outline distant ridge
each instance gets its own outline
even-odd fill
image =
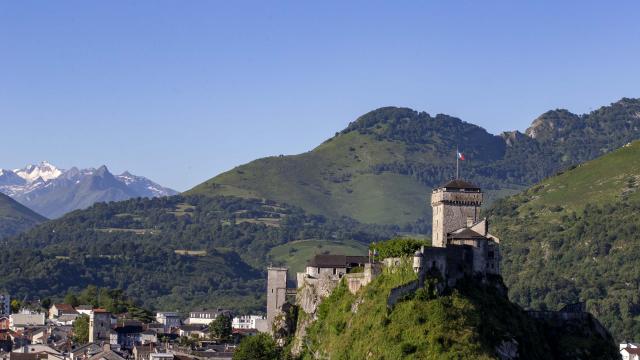
[[[176,191],[162,186],[144,177],[134,175],[126,171],[120,175],[112,175],[105,165],[98,168],[79,169],[75,167],[68,170],[61,170],[48,162],[44,161],[36,165],[29,165],[22,169],[8,170],[0,169],[0,191],[28,207],[50,218],[59,217],[70,211],[86,208],[97,202],[103,202],[124,200],[136,197],[157,197],[175,195]]]
[[[441,113],[434,116],[407,108],[385,107],[366,113],[311,151],[298,155],[271,157],[256,160],[221,174],[191,189],[188,194],[229,195],[270,199],[299,206],[310,212],[333,217],[347,216],[366,223],[398,224],[421,223],[430,218],[430,208],[424,204],[432,188],[451,178],[455,172],[455,148],[459,145],[467,158],[461,165],[461,176],[486,189],[490,201],[516,192],[561,170],[604,154],[640,137],[640,100],[625,98],[585,115],[573,114],[566,110],[547,111],[537,118],[525,132],[511,131],[494,136],[481,127]]]
[[[24,206],[7,196],[0,193],[0,239],[14,235],[27,230],[47,219]]]

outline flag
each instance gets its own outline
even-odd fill
[[[457,158],[462,161],[466,160],[465,159],[465,158],[464,154],[458,151],[457,152]]]

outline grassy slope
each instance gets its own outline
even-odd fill
[[[274,247],[269,253],[268,257],[275,264],[283,264],[289,268],[289,276],[293,279],[297,272],[302,272],[306,265],[307,261],[317,254],[325,253],[351,255],[366,255],[368,250],[367,245],[356,241],[341,241],[319,240],[300,240]]]
[[[280,201],[297,205],[313,213],[320,213],[332,216],[347,215],[365,223],[404,223],[413,221],[418,218],[429,216],[428,207],[426,201],[431,189],[410,176],[391,173],[374,174],[362,173],[372,165],[404,160],[405,146],[401,142],[379,141],[368,135],[364,135],[357,132],[350,132],[322,144],[312,151],[300,155],[265,158],[257,160],[222,174],[196,187],[188,192],[192,194],[215,194],[274,199]]]
[[[619,150],[548,179],[522,193],[497,203],[490,213],[494,233],[502,238],[503,274],[510,289],[510,297],[525,307],[557,309],[565,304],[587,300],[587,307],[619,340],[640,338],[640,305],[638,276],[640,269],[637,260],[640,255],[640,191],[640,142],[636,142]]]
[[[0,238],[13,235],[32,227],[46,220],[47,219],[17,202],[4,194],[0,194]]]
[[[418,295],[400,302],[390,311],[387,307],[386,300],[391,289],[415,279],[415,275],[408,265],[400,270],[393,272],[386,271],[371,284],[355,295],[349,293],[344,282],[320,305],[317,321],[309,328],[305,343],[306,349],[304,358],[313,358],[312,354],[325,358],[340,359],[363,359],[367,358],[384,359],[495,359],[495,348],[504,340],[517,340],[519,354],[521,359],[560,359],[589,358],[612,359],[617,357],[616,347],[611,338],[603,338],[595,335],[589,325],[580,323],[576,329],[563,328],[558,332],[545,333],[544,325],[529,317],[517,306],[511,303],[491,286],[483,288],[470,283],[446,296]]]

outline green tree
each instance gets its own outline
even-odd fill
[[[274,339],[269,335],[265,333],[261,333],[254,336],[248,336],[243,339],[236,350],[233,356],[233,360],[273,360],[279,358],[280,351]]]
[[[85,314],[81,314],[73,323],[73,339],[75,342],[83,344],[88,343],[89,339],[89,317]]]
[[[75,294],[71,293],[69,293],[65,296],[64,301],[64,303],[72,306],[75,307],[79,305],[79,302]]]
[[[46,298],[41,301],[41,307],[44,309],[48,310],[51,306],[52,304],[51,300],[52,299]]]
[[[18,313],[21,307],[21,303],[19,300],[15,299],[14,299],[10,301],[11,312],[13,313]]]
[[[221,340],[227,339],[231,336],[232,332],[232,320],[230,316],[224,314],[220,314],[210,323],[209,327],[210,337]]]

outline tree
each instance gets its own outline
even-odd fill
[[[75,294],[71,293],[67,293],[67,294],[64,299],[64,303],[72,306],[75,307],[79,305],[79,302]]]
[[[51,300],[52,299],[46,298],[41,301],[41,307],[44,309],[48,310],[51,306],[52,304]]]
[[[261,333],[254,336],[248,336],[243,339],[236,350],[233,356],[233,360],[274,360],[279,358],[279,349],[274,339],[269,335],[265,333]]]
[[[209,327],[210,337],[221,340],[227,339],[231,336],[232,332],[232,320],[230,316],[225,314],[220,314],[210,323]]]
[[[21,307],[21,303],[19,300],[15,299],[14,299],[10,301],[11,312],[13,313],[18,313]]]
[[[83,344],[88,343],[89,339],[89,318],[86,314],[82,314],[76,318],[76,319],[73,323],[73,339],[75,342]]]

